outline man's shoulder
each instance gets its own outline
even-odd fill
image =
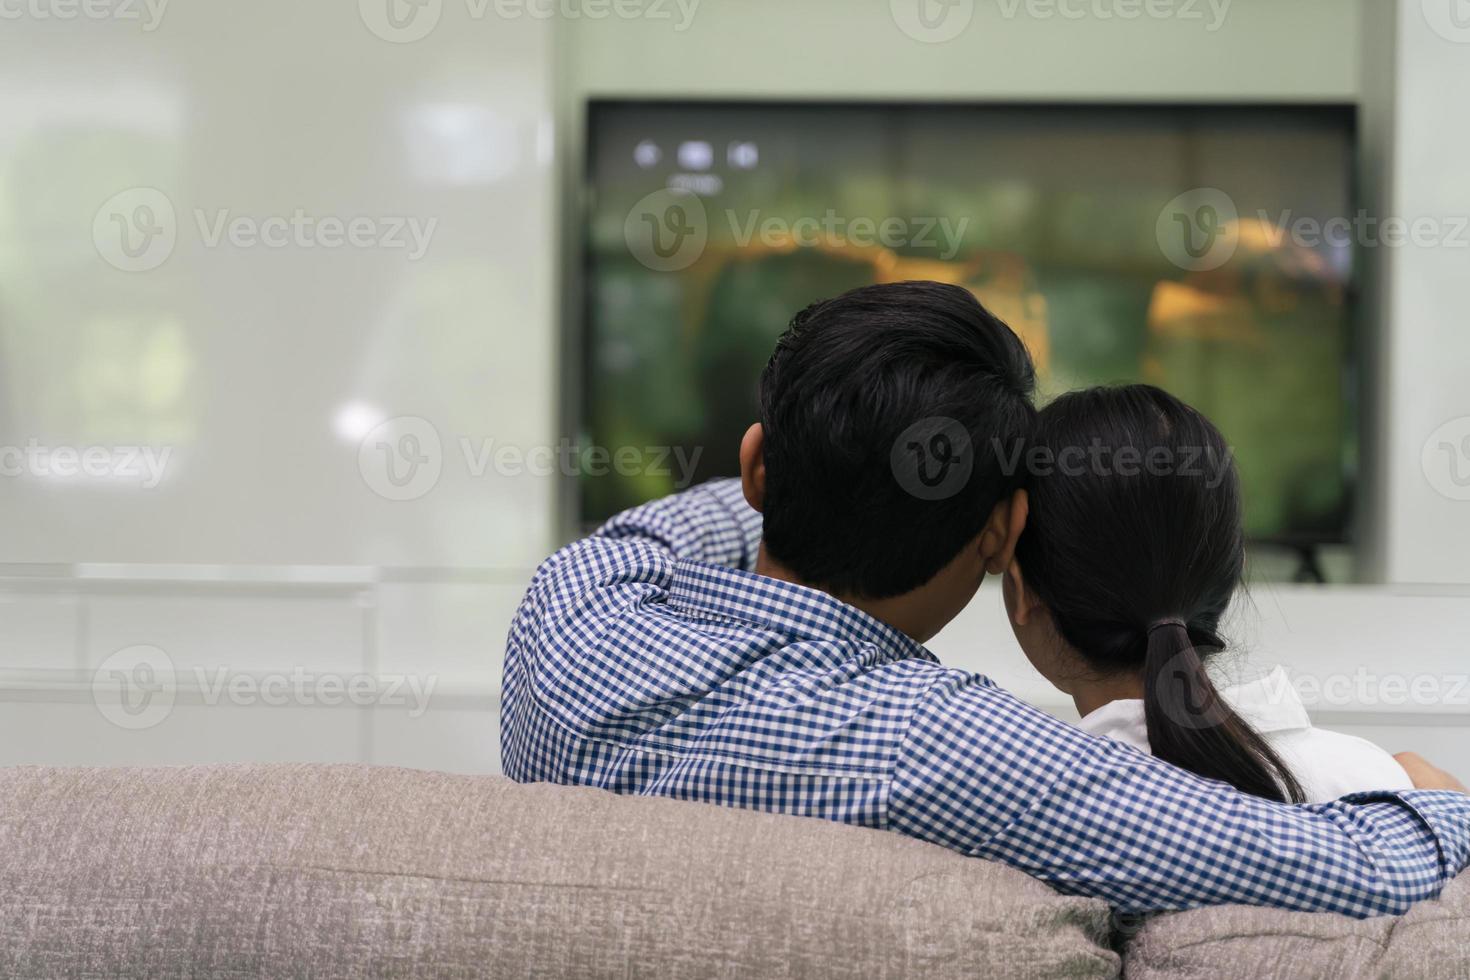
[[[546,590],[561,591],[574,590],[601,583],[667,580],[672,573],[675,562],[667,552],[637,538],[622,538],[593,534],[565,545],[543,561],[533,573],[528,592],[533,593]]]
[[[1002,701],[1013,700],[989,678],[922,657],[885,658],[878,654],[876,661],[852,667],[842,686],[851,694],[862,697],[874,704],[885,704],[903,710],[907,720],[906,727],[963,729],[972,726]],[[874,650],[856,650],[858,660],[867,660]]]
[[[943,664],[935,659],[911,657],[889,661],[878,666],[874,673],[882,681],[911,686],[921,687],[926,695],[942,700],[948,698],[953,692],[973,686],[994,688],[994,684],[986,677]]]

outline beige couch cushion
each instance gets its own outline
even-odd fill
[[[0,976],[179,978],[418,977],[1113,977],[1120,963],[1107,946],[1108,912],[1099,902],[1063,897],[1020,873],[892,834],[803,819],[498,779],[357,766],[240,766],[134,770],[0,769]]]
[[[1405,917],[1356,920],[1334,915],[1279,912],[1235,906],[1156,917],[1146,925],[1128,947],[1126,975],[1130,980],[1238,980],[1243,977],[1262,980],[1470,980],[1470,876],[1470,872],[1448,885],[1438,900],[1417,904]]]

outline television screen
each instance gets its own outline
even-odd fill
[[[739,437],[755,418],[758,375],[792,315],[811,302],[869,283],[925,278],[963,285],[1016,331],[1035,357],[1042,399],[1082,385],[1138,381],[1159,385],[1206,412],[1233,446],[1246,497],[1248,530],[1255,540],[1302,544],[1343,540],[1348,530],[1355,468],[1353,237],[1354,112],[1338,106],[1108,106],[594,102],[589,108],[582,441],[609,454],[581,475],[581,516],[589,522],[706,478],[736,474]],[[611,465],[612,453],[631,446],[645,465]]]

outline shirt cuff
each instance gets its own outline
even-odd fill
[[[1402,805],[1419,818],[1434,839],[1439,850],[1441,871],[1446,880],[1456,877],[1470,865],[1470,795],[1447,791],[1417,791],[1356,793],[1343,797],[1341,802],[1352,804],[1380,803],[1387,802]]]

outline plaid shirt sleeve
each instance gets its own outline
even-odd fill
[[[1200,778],[1122,744],[1093,737],[1059,722],[979,677],[942,686],[920,705],[900,754],[891,795],[890,821],[895,829],[979,857],[1001,861],[1048,882],[1061,891],[1103,898],[1121,912],[1146,912],[1235,903],[1363,916],[1402,913],[1414,902],[1436,896],[1445,881],[1470,864],[1470,796],[1443,792],[1370,793],[1325,804],[1286,806],[1243,794],[1225,784]]]
[[[598,530],[595,537],[622,540],[642,540],[654,546],[676,561],[691,561],[746,570],[754,570],[762,533],[762,516],[746,503],[739,479],[711,481],[680,493],[644,504],[613,517]]]

